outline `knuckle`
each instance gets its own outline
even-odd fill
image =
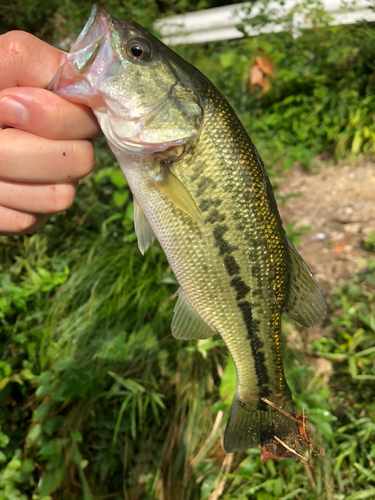
[[[15,30],[6,33],[0,36],[0,53],[5,54],[8,59],[10,64],[22,64],[25,59],[29,55],[30,45],[30,40],[33,36],[25,32]]]

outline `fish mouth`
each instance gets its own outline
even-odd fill
[[[125,20],[113,18],[100,3],[95,3],[92,8],[89,18],[81,32],[68,53],[64,57],[62,65],[46,88],[51,91],[72,102],[86,105],[99,112],[105,112],[107,107],[112,108],[116,106],[117,111],[126,119],[141,119],[143,115],[156,109],[165,98],[152,104],[145,109],[139,114],[135,107],[131,107],[131,101],[121,104],[105,97],[102,92],[102,83],[105,78],[110,77],[116,73],[122,64],[119,55],[122,43],[117,32],[125,32],[129,38],[140,35],[137,27]]]
[[[106,32],[108,31],[112,16],[107,12],[101,4],[95,3],[92,8],[89,18],[81,32],[76,41],[73,45],[71,50],[74,51],[75,48],[78,48],[82,45],[87,45],[91,42],[92,43],[96,43],[101,40]]]
[[[85,104],[95,109],[105,104],[102,98],[101,100],[96,89],[99,77],[104,71],[103,65],[92,66],[100,53],[101,58],[108,65],[113,64],[117,59],[116,54],[111,45],[111,38],[110,33],[113,20],[112,16],[99,4],[94,4],[89,18],[80,34],[72,46],[69,53],[65,57],[63,63],[47,87],[47,89],[73,102]]]

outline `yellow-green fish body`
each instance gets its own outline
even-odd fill
[[[261,445],[275,456],[293,456],[288,448],[300,451],[301,445],[290,393],[284,376],[281,349],[281,315],[283,311],[307,327],[323,320],[326,308],[324,299],[308,268],[285,235],[268,178],[261,160],[249,137],[225,98],[202,74],[138,25],[113,18],[101,8],[94,6],[91,17],[50,87],[66,98],[92,106],[104,133],[122,168],[134,197],[136,231],[141,252],[145,252],[156,236],[180,285],[172,326],[172,334],[178,338],[206,338],[220,333],[233,357],[238,380],[223,445],[227,453]]]

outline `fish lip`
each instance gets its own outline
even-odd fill
[[[82,48],[86,48],[94,45],[98,45],[102,44],[103,40],[108,33],[111,34],[110,32],[113,18],[99,3],[94,4],[88,20],[75,42],[72,46],[66,58],[68,61],[73,59]]]
[[[97,14],[100,14],[104,16],[109,20],[113,19],[113,16],[110,15],[103,6],[100,2],[95,2],[97,3],[93,4],[92,11],[91,11],[89,19],[86,24],[90,21],[91,17],[94,19]]]
[[[140,131],[136,136],[130,137],[124,137],[118,134],[109,124],[106,118],[108,114],[104,113],[103,116],[97,115],[98,120],[103,132],[107,139],[108,143],[117,149],[130,154],[134,154],[142,156],[155,155],[160,155],[165,156],[168,150],[187,143],[188,138],[184,138],[167,141],[157,142],[147,142],[140,140]],[[134,120],[137,122],[143,119],[140,117]]]
[[[181,145],[185,145],[186,141],[185,139],[180,139],[173,141],[157,143],[138,142],[127,139],[123,144],[125,149],[131,153],[141,155],[139,156],[159,155],[162,157],[166,157],[168,151],[176,147]]]
[[[75,43],[76,43],[82,38],[86,37],[89,32],[94,24],[95,21],[98,14],[100,13],[106,17],[108,18],[108,14],[105,10],[100,3],[95,3],[92,8],[90,15],[86,23],[77,39]],[[104,15],[107,14],[107,16]]]
[[[108,35],[111,36],[111,29],[113,18],[104,8],[101,4],[97,3],[93,6],[88,20],[66,56],[63,63],[46,88],[63,97],[74,102],[85,103],[85,99],[78,96],[72,96],[70,93],[70,86],[69,81],[74,81],[74,86],[79,82],[83,82],[92,89],[91,81],[85,75],[86,71],[82,69],[82,64],[80,64],[84,58],[84,51],[93,48],[94,53],[96,47],[98,51]],[[90,64],[94,63],[95,55]]]
[[[114,46],[113,31],[117,27],[124,29],[130,29],[132,24],[125,21],[116,19],[108,13],[104,7],[99,3],[95,3],[92,8],[89,18],[75,41],[71,47],[70,51],[66,54],[62,65],[46,88],[74,102],[85,103],[85,98],[77,95],[71,95],[70,89],[74,90],[76,83],[81,82],[92,90],[92,85],[90,79],[86,75],[88,67],[85,67],[86,62],[91,66],[94,62],[103,45],[107,43],[107,39],[112,41],[109,45]],[[73,81],[73,87],[70,87],[69,81]]]
[[[95,3],[92,8],[89,18],[84,26],[75,42],[70,50],[73,51],[75,46],[80,44],[83,39],[85,39],[92,29],[96,21],[105,18],[110,25],[113,18],[105,9],[100,3]],[[103,37],[103,34],[100,36]]]

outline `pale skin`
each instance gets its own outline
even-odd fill
[[[45,89],[60,66],[64,53],[25,32],[13,31],[0,36],[0,235],[10,236],[30,233],[40,228],[48,219],[50,215],[65,210],[73,203],[79,179],[86,175],[93,169],[94,155],[92,144],[88,139],[102,134],[97,122],[90,109],[84,106],[71,103]]]

